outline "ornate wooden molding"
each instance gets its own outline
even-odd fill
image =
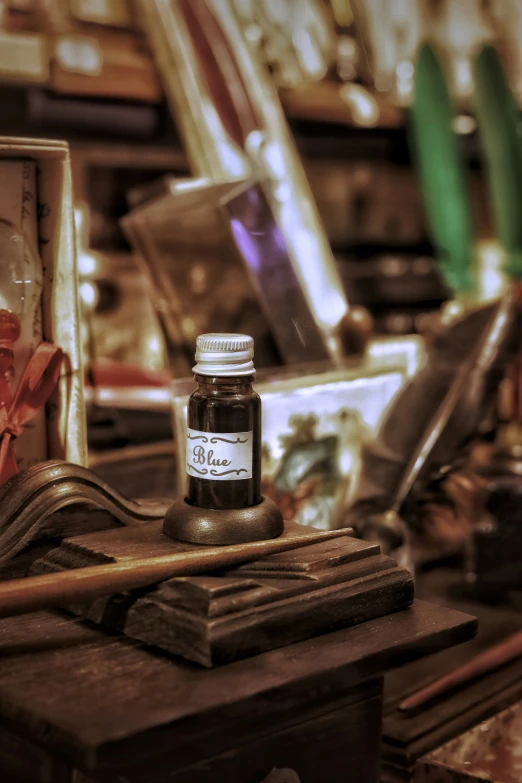
[[[0,489],[0,566],[8,561],[29,544],[39,539],[65,535],[67,531],[67,517],[58,517],[53,520],[52,514],[71,505],[83,504],[101,509],[111,514],[115,521],[123,525],[133,525],[163,518],[171,501],[141,503],[126,498],[89,470],[78,465],[56,460],[39,463],[16,475]]]

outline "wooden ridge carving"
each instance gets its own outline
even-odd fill
[[[226,571],[205,576],[173,578],[153,588],[96,600],[88,606],[67,607],[73,611],[97,623],[208,667],[238,659],[406,608],[413,600],[413,580],[411,574],[390,558],[381,555],[377,545],[347,537],[343,537],[272,556]],[[190,545],[173,542],[161,533],[161,522],[152,522],[146,525],[103,531],[64,540],[59,547],[49,552],[34,565],[33,573],[38,573],[188,550]]]

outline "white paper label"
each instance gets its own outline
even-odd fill
[[[252,477],[253,432],[217,433],[202,432],[188,428],[187,433],[187,472],[190,476],[213,480],[231,480],[248,479]]]

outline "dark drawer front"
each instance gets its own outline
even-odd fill
[[[381,697],[373,697],[345,708],[258,740],[181,771],[169,778],[169,783],[223,783],[228,780],[237,783],[262,783],[274,768],[292,770],[298,778],[300,783],[374,783],[378,782],[379,752],[381,725]],[[281,774],[281,783],[286,782],[285,777]]]

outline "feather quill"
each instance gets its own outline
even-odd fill
[[[474,285],[471,267],[472,249],[472,224],[466,182],[458,140],[453,131],[454,111],[441,65],[432,47],[426,43],[420,51],[416,66],[414,96],[410,114],[412,143],[425,207],[436,254],[445,282],[457,296],[472,291]]]

